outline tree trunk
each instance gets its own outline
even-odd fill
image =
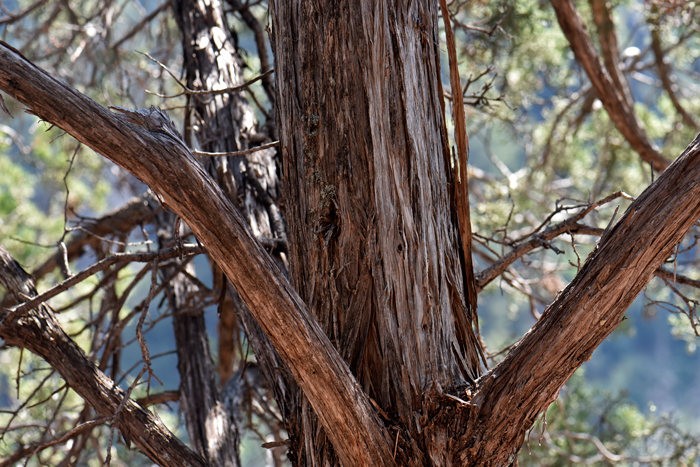
[[[401,461],[407,465],[440,465],[444,448],[436,432],[430,440],[422,437],[426,407],[447,388],[460,387],[473,382],[481,373],[479,345],[473,331],[465,301],[458,235],[451,204],[451,166],[442,104],[438,49],[437,5],[433,2],[408,4],[384,2],[311,1],[271,1],[276,77],[278,120],[283,157],[285,199],[289,200],[287,211],[292,282],[367,393],[397,429],[393,434],[410,458]],[[299,400],[296,406],[302,427],[294,427],[292,441],[299,465],[337,465],[323,436],[317,434],[315,417]]]
[[[286,233],[278,206],[279,188],[275,149],[271,148],[234,156],[205,156],[201,159],[204,166],[245,220],[256,238],[261,241],[273,240],[268,251],[281,271],[286,272],[283,249],[274,245],[286,243]],[[239,86],[243,83],[243,62],[238,51],[235,37],[228,28],[222,2],[215,0],[206,2],[195,0],[172,0],[174,16],[182,34],[183,57],[187,88],[196,91],[208,91]],[[219,304],[219,374],[223,385],[233,374],[235,342],[239,341],[240,323],[245,331],[268,387],[274,392],[282,417],[287,418],[291,388],[297,388],[292,377],[284,369],[285,365],[235,289],[226,283],[226,278],[221,268],[213,260],[211,264],[214,286],[218,293],[225,291]],[[226,153],[240,151],[272,141],[265,132],[272,123],[261,129],[255,123],[254,113],[247,100],[243,90],[218,94],[190,95],[190,103],[195,125],[184,130],[186,138],[193,129],[201,150],[210,153]],[[190,122],[189,107],[185,121]],[[254,17],[248,17],[249,23],[256,21]],[[270,80],[266,86],[272,90]]]
[[[113,114],[31,64],[15,50],[0,41],[0,88],[27,105],[40,118],[63,129],[140,178],[189,225],[236,289],[305,395],[289,420],[292,430],[303,430],[304,441],[291,440],[304,466],[322,460],[347,466],[434,465],[504,466],[513,462],[527,431],[570,376],[617,326],[625,310],[700,215],[700,137],[633,203],[617,224],[607,229],[577,276],[503,362],[470,385],[465,385],[479,372],[478,353],[461,331],[470,330],[461,293],[455,227],[448,222],[447,184],[449,172],[438,92],[430,85],[438,80],[435,11],[400,12],[378,2],[372,12],[342,4],[321,11],[304,2],[291,10],[275,4],[273,14],[276,56],[286,53],[290,62],[278,63],[277,87],[287,83],[277,102],[296,127],[280,118],[287,173],[302,177],[289,179],[288,191],[300,207],[290,208],[290,231],[299,244],[291,250],[296,262],[293,277],[308,307],[250,232],[240,214],[194,158],[166,116],[155,108]],[[26,346],[59,370],[69,384],[104,416],[112,415],[124,397],[104,375],[83,364],[84,356],[48,316],[37,320],[19,319],[0,309],[0,335],[11,345]],[[178,455],[182,447],[164,431],[149,431],[158,423],[132,401],[125,401],[126,414],[116,420],[123,434],[138,436],[139,447],[155,460]],[[292,24],[305,24],[317,37],[300,37]],[[432,18],[432,37],[424,38],[423,18]],[[199,457],[185,450],[194,466]],[[326,86],[306,80],[310,74]],[[313,48],[316,38],[325,48]]]
[[[210,353],[208,337],[203,308],[194,302],[198,300],[198,289],[184,276],[182,268],[194,274],[194,269],[191,264],[183,264],[183,260],[174,259],[166,265],[159,267],[166,285],[165,291],[173,313],[173,324],[178,360],[178,368],[180,379],[180,405],[183,411],[189,436],[194,449],[205,458],[211,467],[240,467],[239,450],[240,435],[237,420],[239,407],[226,402],[239,399],[233,395],[223,395],[217,387],[216,376]],[[162,210],[158,213],[155,224],[160,248],[177,247],[177,240],[173,234],[180,226],[172,212]]]

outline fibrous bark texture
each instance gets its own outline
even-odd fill
[[[271,1],[276,76],[278,123],[282,147],[290,252],[290,266],[293,283],[353,372],[364,390],[419,448],[414,450],[432,457],[431,444],[420,441],[423,405],[446,387],[467,384],[480,375],[479,347],[465,305],[457,226],[453,221],[450,197],[451,172],[439,86],[437,6],[434,2],[296,1]],[[299,465],[316,465],[333,461],[321,436],[315,434],[312,414],[303,412],[304,439],[294,439]],[[431,462],[414,458],[411,463]]]
[[[185,146],[172,124],[158,108],[113,114],[28,62],[14,49],[0,42],[0,88],[31,108],[40,118],[67,131],[146,182],[192,229],[233,284],[302,390],[300,418],[307,436],[304,443],[293,445],[309,465],[314,459],[347,466],[442,465],[504,466],[512,463],[525,434],[576,368],[578,368],[616,327],[630,303],[700,215],[700,137],[632,205],[618,223],[606,231],[578,275],[502,363],[468,387],[455,388],[455,382],[469,380],[468,366],[461,367],[459,358],[465,356],[453,347],[455,362],[446,356],[425,355],[425,346],[454,343],[445,338],[459,335],[459,262],[452,256],[430,263],[446,237],[456,242],[455,227],[443,224],[437,233],[436,220],[424,207],[440,212],[447,210],[445,188],[432,182],[450,173],[443,152],[430,159],[423,150],[442,145],[427,143],[439,137],[420,129],[417,119],[439,132],[440,108],[424,103],[421,115],[407,114],[406,98],[422,91],[423,99],[433,102],[426,62],[417,59],[427,52],[407,29],[410,24],[421,25],[419,13],[434,18],[436,12],[412,10],[409,16],[381,3],[344,16],[332,7],[324,14],[305,3],[285,12],[318,34],[339,30],[339,36],[327,35],[325,53],[309,57],[294,48],[309,45],[283,28],[275,31],[276,47],[292,51],[277,83],[285,81],[294,85],[284,94],[284,106],[299,115],[316,97],[318,113],[306,116],[298,128],[286,128],[284,150],[291,173],[309,174],[289,188],[303,207],[294,211],[296,235],[313,260],[306,268],[321,268],[327,279],[302,270],[294,274],[351,295],[319,294],[298,279],[300,288],[335,342],[332,343],[309,309],[250,232],[244,219]],[[92,366],[84,366],[82,352],[54,329],[58,324],[43,315],[37,320],[10,320],[4,311],[1,333],[9,344],[25,346],[43,356],[99,412],[112,416],[123,396]],[[126,436],[138,434],[138,446],[159,462],[169,456],[199,466],[198,455],[185,451],[155,424],[153,418],[131,401],[125,402],[129,417],[116,419]],[[363,256],[346,254],[347,262],[328,267],[343,250],[343,235],[356,228],[372,248],[363,249]],[[336,67],[319,66],[317,79],[327,80],[327,92],[310,84],[306,90],[298,75],[311,72],[302,65],[311,60],[339,60]],[[352,304],[361,298],[374,314],[349,354],[341,343],[354,341],[344,333],[363,317],[363,308]],[[335,142],[327,139],[328,128],[344,129],[349,137],[340,139],[349,155],[343,158]],[[346,212],[358,204],[365,207],[366,224]],[[342,112],[323,114],[326,105],[336,110],[357,109],[353,123]],[[445,288],[456,297],[449,307],[438,308],[445,299]],[[371,280],[357,272],[347,278],[345,268],[364,268]],[[359,67],[353,57],[363,53],[371,65]],[[368,73],[388,64],[375,82]],[[342,188],[325,189],[327,176]],[[334,147],[338,158],[329,161],[324,154]],[[275,12],[275,25],[284,24],[285,15]],[[341,38],[361,36],[359,42],[342,42]],[[449,393],[439,386],[453,378]],[[345,361],[357,371],[360,387]],[[418,300],[420,290],[434,294]],[[437,47],[433,36],[425,47]],[[348,176],[331,178],[336,170]],[[332,90],[339,83],[348,91]],[[345,14],[353,5],[340,5]],[[418,354],[428,361],[412,361]],[[360,182],[362,191],[349,188]],[[397,304],[407,303],[409,308],[399,309]],[[411,281],[413,289],[400,288]],[[413,72],[401,64],[412,63]]]
[[[648,188],[633,203],[615,226],[607,229],[577,276],[545,311],[540,319],[499,365],[480,379],[478,390],[468,402],[446,416],[436,415],[433,423],[440,424],[450,419],[456,430],[450,434],[456,441],[452,445],[454,452],[449,465],[472,465],[497,466],[509,465],[522,445],[524,436],[541,412],[557,398],[559,390],[577,368],[589,359],[594,350],[620,323],[625,312],[665,259],[669,257],[676,245],[700,216],[700,134],[679,158]]]
[[[346,465],[369,466],[394,466],[390,445],[392,441],[354,377],[309,310],[270,257],[252,235],[245,221],[191,153],[165,115],[155,108],[126,112],[127,118],[114,114],[37,68],[6,43],[0,42],[0,88],[30,107],[37,116],[66,130],[79,140],[129,171],[149,186],[163,202],[186,222],[239,293],[241,298],[267,335],[318,416],[341,461]]]
[[[165,287],[166,294],[173,312],[173,324],[178,360],[178,370],[180,378],[180,405],[183,411],[190,440],[195,450],[206,459],[211,467],[240,467],[239,448],[240,437],[237,421],[239,407],[227,404],[217,386],[216,375],[210,354],[208,336],[203,309],[192,302],[198,299],[197,288],[186,277],[182,269],[194,272],[191,264],[182,265],[182,260],[175,259],[159,268],[165,278],[169,279]],[[176,241],[174,229],[179,229],[181,224],[176,221],[176,217],[172,212],[160,211],[155,221],[160,249],[176,245]]]
[[[186,72],[187,87],[195,91],[208,91],[239,86],[243,83],[243,61],[238,53],[236,41],[227,24],[222,3],[218,1],[172,0],[175,18],[182,34],[184,68]],[[201,162],[249,225],[254,236],[259,239],[286,241],[285,229],[277,203],[279,192],[275,149],[264,149],[246,155],[232,156],[204,157]],[[234,369],[234,344],[242,324],[269,388],[274,392],[282,415],[287,416],[288,386],[293,385],[293,380],[284,369],[285,365],[235,290],[227,283],[221,268],[212,261],[212,272],[215,290],[225,290],[218,307],[219,321],[219,374],[223,383],[232,376]],[[190,104],[195,124],[193,128],[201,149],[210,153],[228,153],[247,149],[271,140],[256,124],[253,111],[245,97],[244,90],[219,94],[194,94],[190,96]],[[285,272],[282,250],[270,247],[271,255],[278,267]],[[249,25],[258,21],[246,10]],[[271,81],[266,80],[268,89],[273,91]],[[186,135],[193,129],[185,128]]]

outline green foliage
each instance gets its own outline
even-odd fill
[[[700,458],[697,438],[677,428],[676,422],[669,415],[655,415],[656,408],[652,406],[649,414],[642,413],[637,406],[629,402],[624,394],[610,394],[592,391],[587,388],[583,370],[578,370],[563,389],[558,400],[549,407],[545,417],[540,419],[525,441],[525,448],[519,453],[520,466],[557,467],[588,465],[599,467],[610,465],[629,467],[641,465],[670,466],[685,466],[696,465]]]

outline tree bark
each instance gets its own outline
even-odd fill
[[[501,466],[511,462],[520,448],[525,434],[542,411],[555,400],[560,389],[577,368],[589,359],[594,350],[621,322],[625,312],[662,263],[667,258],[700,216],[700,134],[676,161],[648,188],[632,204],[616,225],[608,228],[576,277],[545,311],[540,319],[502,362],[479,381],[479,389],[465,405],[457,408],[456,413],[447,412],[453,427],[459,427],[452,436],[461,440],[453,444],[452,465],[472,465]],[[441,416],[436,416],[436,423],[441,424]]]
[[[438,56],[437,3],[413,3],[282,0],[270,2],[276,75],[278,125],[282,146],[290,257],[290,275],[295,286],[368,395],[401,430],[401,452],[410,455],[406,465],[431,465],[440,455],[432,441],[421,438],[424,405],[446,388],[469,384],[481,373],[480,350],[467,309],[459,247],[459,230],[453,215],[451,197],[452,170],[443,113]],[[335,464],[324,438],[316,435],[314,417],[308,410],[300,415],[306,437],[297,441],[298,465]],[[459,142],[466,163],[466,134]]]
[[[44,120],[64,129],[79,140],[130,172],[152,188],[156,195],[188,224],[229,279],[280,355],[317,414],[344,465],[371,466],[395,465],[389,445],[393,442],[345,363],[328,339],[302,300],[269,256],[251,234],[244,221],[220,189],[207,174],[182,141],[171,122],[156,109],[129,112],[126,117],[111,113],[91,100],[37,68],[4,42],[0,42],[0,88],[32,108],[32,112]]]
[[[199,92],[239,86],[243,83],[243,61],[238,53],[236,41],[227,24],[221,1],[172,0],[174,15],[182,36],[184,69],[188,88]],[[256,238],[286,242],[286,234],[278,206],[279,190],[276,150],[272,148],[236,156],[203,157],[201,162],[245,220]],[[233,374],[235,343],[240,341],[241,323],[268,386],[275,394],[280,411],[284,419],[288,418],[291,392],[298,389],[280,357],[233,287],[229,285],[220,267],[211,262],[214,287],[222,294],[218,309],[219,319],[219,373],[223,385]],[[191,95],[190,103],[196,124],[194,132],[201,149],[210,153],[223,153],[244,150],[271,140],[265,132],[275,122],[270,122],[261,129],[255,122],[253,110],[242,91],[213,95]],[[286,269],[281,249],[272,247],[267,249],[284,274]],[[265,89],[269,92],[275,91],[271,74],[263,77]],[[258,21],[246,10],[246,22],[253,28]],[[256,38],[265,39],[255,29]],[[186,135],[192,130],[185,127]]]
[[[205,458],[211,467],[240,467],[239,448],[240,438],[237,420],[239,408],[226,403],[217,386],[216,377],[210,353],[208,336],[203,309],[199,309],[194,312],[185,309],[197,306],[192,303],[197,297],[198,291],[182,273],[176,274],[181,265],[181,260],[175,259],[160,268],[165,277],[172,277],[164,287],[173,313],[173,324],[178,360],[178,368],[180,379],[180,401],[191,443],[196,451]],[[176,245],[173,230],[180,227],[173,212],[160,211],[155,222],[160,249]],[[184,266],[194,272],[191,264]]]
[[[420,25],[420,16],[405,15],[378,2],[375,11],[353,11],[344,22],[332,5],[326,18],[305,3],[288,14],[320,34],[331,30],[323,56],[295,54],[296,68],[283,67],[277,79],[294,85],[284,104],[296,115],[317,97],[319,114],[306,115],[301,128],[287,128],[283,147],[292,172],[309,166],[310,179],[291,179],[301,194],[299,204],[314,195],[320,211],[315,217],[298,207],[298,235],[315,225],[327,227],[305,240],[310,255],[329,276],[325,279],[300,270],[295,273],[354,292],[339,280],[346,268],[368,269],[373,282],[356,285],[366,287],[366,306],[374,308],[373,326],[367,326],[367,342],[355,345],[363,358],[348,358],[352,367],[373,361],[366,372],[357,374],[369,395],[377,395],[381,412],[397,430],[389,434],[343,359],[301,299],[246,228],[243,219],[182,143],[169,120],[157,109],[126,112],[126,117],[115,115],[35,67],[5,43],[0,44],[0,88],[31,107],[34,114],[58,126],[139,177],[189,225],[227,275],[297,381],[343,465],[395,465],[392,450],[398,444],[397,462],[403,465],[467,465],[502,466],[512,463],[528,429],[569,377],[618,324],[625,310],[700,214],[700,137],[636,200],[615,227],[608,229],[576,278],[502,363],[479,379],[474,387],[438,387],[449,379],[466,381],[466,372],[443,354],[418,363],[411,360],[453,327],[436,308],[444,299],[445,289],[459,291],[458,281],[441,283],[419,328],[413,319],[425,309],[416,289],[431,288],[438,273],[422,265],[438,251],[437,241],[456,237],[453,227],[436,233],[437,213],[446,220],[446,190],[431,179],[444,180],[448,173],[443,152],[428,152],[428,148],[441,148],[440,138],[440,110],[430,89],[420,113],[407,113],[405,103],[421,100],[401,97],[424,91],[437,79],[436,66],[416,57],[436,57],[434,37],[424,44],[408,30],[407,17]],[[366,265],[364,257],[345,257],[359,261],[329,267],[334,249],[343,252],[341,238],[354,228],[362,231],[369,246],[362,249],[371,260],[373,248],[382,249],[381,261]],[[346,60],[355,67],[358,49],[369,58],[368,69],[323,65],[320,79],[328,79],[325,102],[322,88],[301,86],[296,73],[307,74],[304,60]],[[74,381],[86,381],[85,399],[99,407],[115,410],[114,403],[97,398],[89,392],[101,390],[88,379],[75,380],[76,367],[59,358],[76,358],[75,352],[53,356],[36,347],[44,357]],[[299,284],[318,316],[356,318],[335,307],[328,296]],[[287,18],[275,9],[275,48],[303,46],[278,25]],[[11,342],[20,345],[56,337],[49,329],[19,328],[28,334]],[[333,93],[345,94],[344,107],[357,110],[353,123],[333,106]],[[368,209],[366,223],[348,224],[351,212],[364,202]],[[386,374],[408,378],[421,371],[408,394],[398,392],[411,384],[384,379]],[[373,178],[358,191],[345,190],[363,170]],[[348,27],[362,37],[360,43],[335,41]],[[448,258],[437,264],[456,278],[458,266]],[[324,192],[328,180],[314,180],[314,168],[339,185]],[[346,131],[348,137],[333,141],[329,127]],[[348,326],[324,325],[340,338]],[[377,71],[396,70],[391,84]],[[417,124],[418,114],[435,133]],[[414,291],[399,287],[414,280]],[[361,154],[364,166],[349,155]],[[331,147],[336,159],[323,157]],[[401,66],[413,62],[414,72]],[[303,448],[317,446],[314,439]],[[434,368],[437,361],[448,368]]]

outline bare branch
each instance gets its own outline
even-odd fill
[[[597,27],[599,40],[603,54],[604,64],[622,97],[629,106],[633,105],[633,98],[627,82],[621,71],[619,63],[619,52],[617,38],[615,31],[615,25],[608,5],[607,0],[590,0],[593,13],[593,17]]]
[[[112,417],[119,406],[123,404],[124,409],[116,424],[125,439],[133,441],[146,456],[162,465],[206,467],[201,457],[190,450],[167,430],[161,422],[130,399],[125,399],[123,391],[88,359],[80,347],[66,335],[51,311],[44,304],[30,312],[30,319],[0,310],[0,336],[7,344],[25,348],[39,355],[60,374],[73,389],[103,417]],[[32,279],[7,252],[4,248],[0,247],[0,280],[5,288],[20,301],[35,296],[36,292]]]
[[[16,315],[21,315],[59,294],[65,291],[94,274],[98,272],[106,269],[112,265],[123,262],[147,262],[157,260],[161,261],[167,259],[178,257],[183,253],[188,256],[204,253],[204,249],[199,246],[189,246],[182,249],[175,247],[155,252],[125,253],[118,253],[107,257],[101,260],[77,274],[70,277],[43,293],[9,311]]]
[[[633,202],[616,225],[606,230],[596,248],[589,256],[578,275],[544,312],[536,324],[514,347],[505,360],[480,379],[478,392],[470,401],[469,414],[465,414],[478,428],[465,437],[461,459],[466,462],[474,456],[503,456],[503,446],[511,446],[512,455],[521,447],[524,434],[557,395],[560,389],[577,368],[589,359],[594,350],[619,324],[625,312],[659,267],[700,217],[700,140],[700,134],[667,170]],[[506,402],[512,411],[499,410]],[[479,425],[476,420],[489,422]]]
[[[237,156],[244,155],[267,149],[280,146],[280,141],[275,141],[270,143],[264,144],[259,146],[244,150],[231,152],[205,152],[196,150],[192,151],[193,154],[201,156],[217,157],[220,156]]]
[[[151,21],[159,14],[167,8],[170,4],[169,0],[166,0],[140,22],[136,25],[127,33],[120,39],[116,43],[111,46],[112,49],[117,49],[125,42],[131,38],[135,35],[145,26]]]
[[[11,24],[20,20],[29,14],[36,9],[40,7],[48,1],[46,0],[38,0],[32,4],[27,7],[22,11],[15,14],[8,14],[0,19],[0,25],[6,25]]]
[[[642,159],[652,165],[655,170],[662,171],[668,167],[669,161],[662,156],[654,146],[640,126],[631,107],[627,104],[608,72],[601,62],[594,48],[590,38],[572,0],[551,0],[561,27],[568,40],[577,60],[585,70],[598,96],[616,127]]]
[[[629,197],[624,192],[616,192],[583,208],[579,212],[568,219],[545,229],[542,233],[537,234],[549,221],[553,215],[548,216],[546,220],[530,234],[518,240],[509,243],[513,245],[519,244],[514,249],[487,268],[476,275],[477,290],[481,291],[489,283],[501,274],[512,264],[523,256],[536,248],[543,246],[545,242],[549,241],[567,232],[585,234],[602,235],[602,229],[596,229],[577,223],[593,210],[598,207],[606,204],[620,197]],[[532,238],[525,242],[528,237]]]
[[[662,47],[661,42],[659,28],[660,26],[658,20],[650,20],[651,40],[652,38],[651,46],[654,53],[655,62],[662,85],[669,97],[674,107],[686,125],[696,130],[700,128],[695,120],[683,107],[678,99],[677,92],[677,87],[671,80],[669,66],[666,61],[666,55]],[[657,8],[655,5],[651,8]]]

